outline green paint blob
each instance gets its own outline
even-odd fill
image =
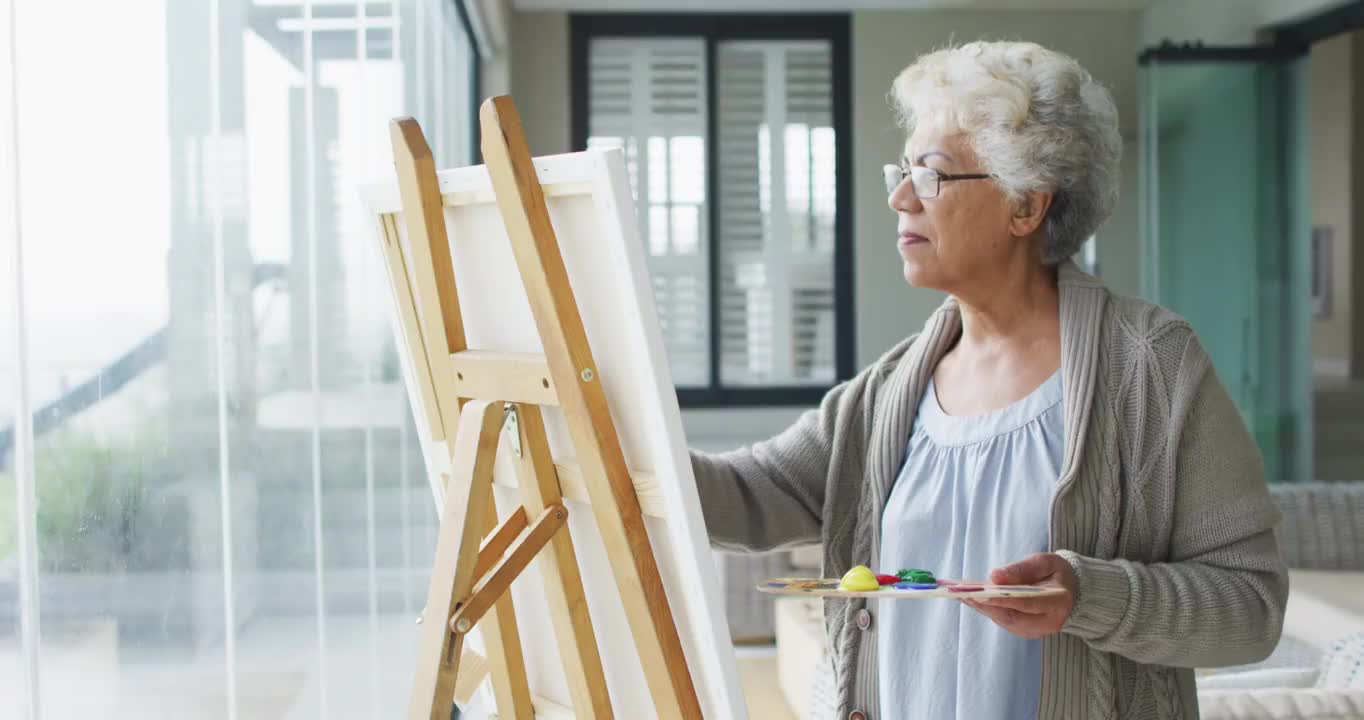
[[[906,582],[921,584],[935,583],[936,579],[933,573],[929,571],[920,569],[902,569],[895,574]]]

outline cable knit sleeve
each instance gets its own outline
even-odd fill
[[[1261,455],[1241,416],[1196,338],[1190,334],[1172,389],[1172,406],[1178,410],[1168,425],[1170,504],[1169,546],[1164,563],[1096,559],[1061,550],[1078,577],[1077,601],[1063,631],[1079,636],[1093,647],[1144,663],[1188,667],[1213,667],[1256,662],[1269,654],[1279,639],[1288,589],[1287,570],[1280,556],[1273,529],[1280,517],[1267,488]]]
[[[863,370],[859,375],[829,390],[818,407],[805,412],[792,426],[773,438],[731,452],[714,454],[691,450],[691,459],[705,521],[712,544],[718,548],[754,552],[820,541],[825,494],[834,443],[845,440],[837,430],[857,425],[849,418],[863,413],[863,405],[872,377],[883,368],[879,362]]]

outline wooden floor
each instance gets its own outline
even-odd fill
[[[780,689],[777,675],[775,649],[770,647],[737,647],[739,673],[748,708],[750,720],[796,720],[797,716],[787,703]]]

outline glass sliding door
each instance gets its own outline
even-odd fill
[[[393,171],[387,122],[411,114],[421,122],[441,168],[472,163],[474,47],[454,0],[182,0],[133,4],[81,3],[78,23],[68,5],[40,0],[0,0],[0,719],[96,717],[113,720],[391,718],[408,702],[418,627],[438,526],[388,323],[390,297],[372,225],[355,188]]]
[[[1141,71],[1144,291],[1147,297],[1183,315],[1192,324],[1262,450],[1270,481],[1311,480],[1310,414],[1309,232],[1306,205],[1307,181],[1301,80],[1305,61],[1257,48],[1240,50],[1173,48],[1145,54]]]

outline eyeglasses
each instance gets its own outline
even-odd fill
[[[924,199],[938,197],[941,182],[959,180],[988,179],[995,175],[978,173],[962,174],[944,174],[925,166],[911,166],[907,168],[896,164],[888,164],[883,167],[884,180],[888,194],[893,194],[907,176],[911,181],[912,187],[917,197]]]

